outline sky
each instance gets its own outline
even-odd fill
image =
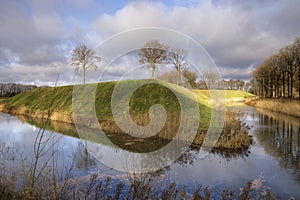
[[[77,46],[84,44],[92,48],[116,34],[138,28],[149,27],[158,27],[170,29],[186,34],[202,45],[218,67],[224,79],[238,79],[249,80],[251,76],[251,71],[266,58],[275,53],[281,48],[293,42],[295,38],[300,35],[300,28],[299,24],[300,18],[300,1],[296,0],[285,1],[257,0],[248,1],[238,0],[169,0],[163,1],[155,0],[151,1],[139,0],[128,1],[123,0],[15,0],[1,0],[0,7],[0,21],[1,25],[0,34],[0,82],[4,83],[13,82],[26,84],[47,85],[54,85],[59,74],[58,85],[72,84],[75,74],[74,69],[70,66],[72,50]],[[120,67],[110,72],[110,80],[117,79],[129,69],[122,66],[122,62],[118,62]],[[100,62],[99,70],[104,67]],[[126,64],[126,59],[122,58]]]

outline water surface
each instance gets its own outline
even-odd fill
[[[241,153],[229,153],[225,152],[211,153],[203,159],[198,159],[198,150],[190,150],[174,163],[153,175],[158,183],[167,185],[171,182],[174,182],[190,191],[194,190],[200,184],[212,188],[216,191],[220,191],[224,189],[230,189],[239,194],[239,188],[244,187],[248,181],[257,181],[262,183],[262,188],[266,189],[270,189],[277,195],[284,198],[293,197],[297,199],[300,198],[300,124],[299,119],[276,113],[260,110],[245,106],[238,106],[231,108],[238,112],[245,113],[240,119],[246,125],[252,128],[248,131],[253,137],[254,141],[252,146],[248,150]],[[54,122],[46,126],[48,130],[44,132],[37,127],[41,126],[42,121],[29,120],[21,116],[17,117],[6,114],[0,114],[0,153],[2,173],[8,175],[20,173],[19,167],[24,166],[30,167],[34,159],[36,140],[43,134],[43,140],[44,150],[50,149],[41,158],[41,163],[46,163],[50,166],[56,165],[57,173],[64,177],[67,171],[61,169],[68,169],[72,168],[75,177],[81,177],[96,172],[104,175],[102,177],[113,177],[117,180],[126,180],[126,174],[109,168],[102,164],[91,155],[86,149],[84,145],[92,142],[77,138],[76,130],[72,125]],[[118,140],[119,144],[127,144],[139,141],[133,141],[128,138],[123,138],[110,136],[111,139]],[[100,141],[100,145],[103,150],[110,148],[108,145]],[[98,138],[97,141],[102,140]]]

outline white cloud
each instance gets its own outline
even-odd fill
[[[26,65],[20,64],[11,64],[11,66],[7,67],[1,69],[1,73],[5,74],[5,76],[0,76],[0,82],[8,82],[25,83],[29,83],[33,82],[33,81],[39,85],[47,85],[51,83],[54,84],[58,76],[59,76],[59,84],[66,82],[66,81],[70,83],[72,82],[72,73],[73,69],[69,66],[64,63],[62,63],[57,62],[51,64],[39,66]]]
[[[108,37],[119,32],[136,28],[143,27],[155,26],[174,29],[191,36],[203,45],[218,65],[224,67],[246,68],[252,64],[257,64],[283,46],[288,44],[299,32],[296,31],[300,28],[295,28],[296,24],[289,26],[285,32],[289,32],[290,38],[287,39],[280,29],[276,24],[280,22],[278,13],[282,13],[288,19],[292,18],[291,22],[300,20],[300,15],[295,15],[296,8],[300,5],[296,0],[292,2],[298,6],[288,6],[288,2],[273,3],[272,8],[267,8],[271,5],[267,2],[254,1],[250,3],[220,1],[219,5],[211,1],[204,1],[183,7],[178,6],[170,7],[158,2],[134,1],[118,11],[113,15],[104,14],[98,17],[93,23],[93,27],[103,38]],[[242,76],[250,76],[250,74]],[[243,70],[247,73],[247,70]]]

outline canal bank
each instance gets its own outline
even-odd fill
[[[263,109],[267,110],[281,113],[297,117],[300,117],[300,99],[273,99],[263,98],[259,98],[247,102],[248,105]]]

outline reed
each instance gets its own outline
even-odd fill
[[[300,117],[300,103],[299,99],[272,99],[260,98],[258,99],[252,100],[246,103],[248,104],[248,105],[263,109],[286,114],[291,115],[296,117]]]

